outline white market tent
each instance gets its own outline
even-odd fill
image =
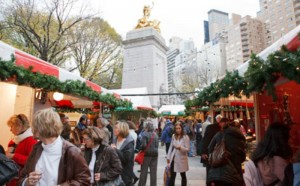
[[[162,106],[159,110],[158,112],[161,114],[165,114],[164,113],[167,115],[180,115],[180,113],[184,113],[185,107],[184,105],[162,105]]]
[[[151,109],[151,110],[153,109],[151,105],[149,96],[122,96],[123,99],[127,99],[131,101],[134,109]],[[145,87],[141,87],[139,88],[135,88],[121,89],[117,89],[109,90],[116,93],[120,95],[124,94],[128,95],[129,94],[148,94],[147,88]]]

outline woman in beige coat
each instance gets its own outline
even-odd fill
[[[176,172],[180,173],[182,180],[181,179],[181,184],[182,186],[186,186],[187,184],[186,171],[189,171],[188,158],[187,152],[188,154],[190,147],[190,140],[188,136],[184,134],[183,125],[179,122],[178,121],[175,125],[175,133],[172,137],[172,139],[168,153],[167,157],[167,161],[168,165],[169,166],[171,171],[170,186],[174,186],[175,184]]]

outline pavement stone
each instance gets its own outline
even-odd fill
[[[201,162],[200,164],[200,156],[196,156],[194,157],[189,157],[189,171],[186,173],[188,186],[205,186],[206,178],[206,173],[205,166],[204,168]],[[166,160],[165,146],[159,146],[159,155],[158,159],[157,176],[157,186],[163,186],[164,184],[164,178],[163,180],[164,174],[164,170],[167,163]],[[136,163],[135,162],[134,168],[135,174],[139,177],[140,172],[137,171],[140,170],[140,166]],[[177,174],[175,184],[175,186],[180,186],[181,184],[181,178],[180,174]],[[148,174],[147,178],[147,182],[146,186],[150,186],[150,174]],[[138,181],[137,183],[134,185],[138,185]]]

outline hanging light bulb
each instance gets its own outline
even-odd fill
[[[53,97],[54,100],[57,101],[61,101],[63,98],[63,94],[58,92],[54,92]]]

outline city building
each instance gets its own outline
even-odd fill
[[[209,22],[205,20],[203,23],[204,29],[204,43],[208,43],[210,41],[209,34]]]
[[[213,9],[208,12],[209,35],[209,39],[211,40],[215,38],[217,33],[224,31],[224,30],[229,23],[229,18],[228,13]]]
[[[252,18],[250,16],[246,16],[242,18],[238,15],[234,14],[232,17],[235,19],[231,21],[234,24],[229,25],[226,30],[227,32],[226,41],[227,39],[226,51],[227,71],[231,71],[249,59],[250,59],[251,53],[258,53],[262,51],[266,46],[264,39],[263,28],[264,24],[260,20]]]
[[[215,81],[219,78],[225,75],[227,69],[226,58],[226,43],[223,38],[220,38],[214,42],[212,41],[208,43],[204,44],[200,51],[197,52],[197,64],[198,74],[197,78],[199,82],[199,86],[202,87],[208,86],[211,83]]]
[[[167,51],[167,64],[168,80],[168,92],[170,92],[170,93],[174,91],[174,81],[173,76],[174,76],[175,60],[176,56],[179,54],[179,50],[178,48],[176,49],[175,47],[175,49]]]
[[[265,41],[266,45],[269,46],[291,30],[300,24],[300,1],[298,0],[259,0],[260,6],[260,10],[257,14],[257,18],[263,22],[264,23],[264,27]]]

